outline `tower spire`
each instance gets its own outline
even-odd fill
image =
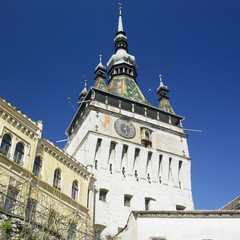
[[[108,69],[109,69],[108,73],[109,77],[109,83],[113,77],[123,75],[128,76],[132,78],[136,81],[137,73],[137,66],[136,62],[135,57],[129,54],[128,53],[128,43],[126,35],[123,29],[122,12],[122,5],[123,4],[119,3],[120,7],[119,8],[118,29],[115,39],[114,38],[115,53],[110,59],[107,64]]]
[[[118,28],[118,32],[125,32],[123,30],[122,15],[122,11],[121,13],[122,9],[122,3],[119,3],[120,7],[119,8],[119,15]]]

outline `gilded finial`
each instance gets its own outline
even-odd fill
[[[119,7],[120,5],[119,10],[119,15],[121,15],[122,5],[122,3],[119,3]]]

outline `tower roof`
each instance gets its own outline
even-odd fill
[[[107,64],[108,69],[109,69],[108,73],[110,81],[112,77],[120,75],[126,75],[133,78],[134,79],[136,79],[137,75],[136,71],[137,67],[136,61],[134,56],[129,54],[128,51],[128,44],[126,35],[124,31],[123,32],[122,13],[122,7],[120,7],[119,10],[118,31],[114,40],[115,52],[116,53],[112,55]]]
[[[175,113],[169,101],[169,97],[167,95],[169,91],[167,86],[164,85],[162,79],[162,75],[160,74],[159,76],[160,80],[160,84],[157,90],[157,94],[160,96],[159,101],[159,107],[160,109],[170,113],[176,114]]]
[[[108,91],[108,88],[105,82],[106,76],[105,78],[105,73],[107,72],[106,68],[102,63],[102,56],[100,53],[99,58],[99,63],[95,69],[95,70],[94,74],[96,75],[95,80],[94,87],[97,88],[101,89],[105,91]]]
[[[110,92],[132,100],[146,104],[150,103],[146,100],[138,86],[136,81],[137,73],[137,66],[136,61],[134,56],[128,53],[128,44],[126,35],[123,29],[122,12],[122,8],[120,5],[119,11],[118,26],[118,30],[116,36],[114,40],[115,50],[115,54],[112,55],[107,64],[108,70],[109,82],[108,88]]]
[[[85,83],[84,88],[80,94],[78,99],[81,101],[81,99],[82,99],[86,96],[88,92],[86,87],[87,83],[87,80],[85,80]]]

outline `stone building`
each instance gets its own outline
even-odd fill
[[[80,163],[61,149],[46,139],[42,137],[43,122],[39,121],[35,122],[5,100],[0,97],[0,200],[0,210],[11,215],[13,214],[25,220],[35,221],[45,227],[60,234],[72,236],[74,231],[83,228],[86,230],[85,224],[89,225],[89,232],[92,225],[93,216],[94,184],[95,180],[90,172]]]
[[[160,75],[160,84],[157,90],[159,97],[159,108],[152,106],[143,95],[137,84],[137,64],[134,56],[128,53],[128,41],[123,28],[121,7],[119,13],[118,30],[114,40],[115,52],[107,62],[108,72],[102,63],[101,59],[95,70],[95,84],[87,92],[86,85],[79,97],[79,107],[67,130],[68,140],[64,148],[66,152],[86,166],[92,167],[92,171],[96,179],[95,188],[95,214],[94,219],[95,227],[102,230],[102,235],[114,235],[125,226],[129,215],[132,210],[193,210],[190,169],[191,165],[191,160],[189,156],[187,141],[187,136],[184,132],[182,126],[183,117],[176,114],[170,104],[168,94],[168,88],[164,85]],[[106,84],[106,71],[109,77],[108,84]]]

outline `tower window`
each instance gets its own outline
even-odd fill
[[[22,158],[23,160],[24,151],[24,147],[22,143],[17,143],[14,155],[14,162],[15,162],[19,164],[21,164]]]
[[[169,164],[168,175],[168,180],[172,180],[172,158],[170,156],[169,160]]]
[[[100,160],[101,151],[101,147],[102,139],[98,138],[97,141],[95,152],[95,166],[94,166],[96,170],[98,166],[97,165],[99,158]]]
[[[99,200],[105,202],[106,202],[108,190],[106,189],[100,189],[99,196]]]
[[[6,156],[8,155],[11,145],[11,137],[7,134],[6,133],[3,137],[0,149],[0,153],[4,154]]]
[[[147,130],[145,133],[145,137],[146,139],[150,139],[149,132]]]
[[[178,178],[179,188],[182,188],[182,163],[184,162],[180,161],[179,160],[178,173]]]
[[[155,202],[156,200],[152,198],[148,197],[146,197],[145,200],[145,210],[150,210],[154,209],[155,205]]]
[[[159,182],[162,183],[162,161],[163,155],[160,154],[159,157],[158,172],[158,174]]]
[[[147,148],[151,148],[150,149],[152,148],[152,141],[151,137],[152,131],[146,128],[141,128],[141,145]]]
[[[130,207],[131,206],[130,202],[131,203],[132,196],[130,195],[124,195],[124,206]]]
[[[150,210],[150,200],[152,199],[148,198],[145,198],[145,210]]]
[[[95,168],[97,171],[97,160],[95,160]]]

